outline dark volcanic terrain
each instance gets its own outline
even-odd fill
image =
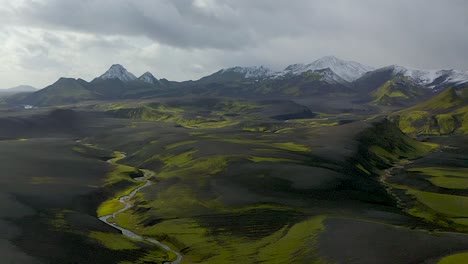
[[[179,83],[156,79],[150,75],[130,80],[128,72],[120,79],[99,77],[91,82],[73,79],[61,79],[52,85],[34,93],[20,93],[3,99],[0,109],[0,165],[3,170],[0,180],[0,226],[4,231],[0,238],[0,252],[6,263],[161,263],[177,261],[174,253],[147,241],[129,238],[98,219],[124,208],[119,198],[139,190],[130,200],[131,208],[117,214],[107,221],[142,236],[160,241],[183,255],[182,263],[347,263],[366,264],[455,263],[450,260],[465,259],[468,248],[468,112],[467,89],[462,84],[449,87],[442,81],[432,90],[419,81],[391,68],[370,71],[355,80],[347,81],[329,68],[302,72],[298,74],[287,73],[279,77],[263,76],[247,77],[243,69],[234,68],[217,72],[200,80]],[[152,171],[148,186],[140,188],[144,182],[139,179]],[[114,64],[114,70],[124,71],[123,67]]]

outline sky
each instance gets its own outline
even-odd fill
[[[119,63],[137,76],[147,71],[152,72],[156,77],[179,81],[200,78],[224,67],[265,65],[278,70],[295,63],[309,63],[321,57],[331,55],[376,67],[397,64],[415,68],[432,69],[444,68],[468,71],[468,1],[462,0],[391,0],[287,0],[280,1],[262,0],[40,0],[0,0],[0,88],[7,88],[26,83],[41,88],[54,82],[60,77],[82,78],[89,81],[105,72],[112,64]]]

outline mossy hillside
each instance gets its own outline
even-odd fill
[[[393,193],[398,194],[399,200],[405,202],[400,202],[400,206],[409,214],[439,226],[439,227],[462,232],[468,231],[468,221],[465,221],[468,216],[466,213],[468,210],[468,198],[462,194],[451,194],[450,189],[455,190],[467,190],[461,188],[463,178],[456,178],[444,176],[440,176],[440,173],[446,174],[439,169],[431,168],[426,169],[426,174],[433,173],[434,177],[428,179],[434,186],[438,186],[444,188],[445,193],[438,193],[434,191],[428,191],[420,190],[418,186],[414,186],[395,183],[386,184],[393,189]],[[418,173],[417,176],[409,173],[408,177],[420,177]],[[415,171],[425,170],[424,169],[415,167]]]
[[[398,161],[401,159],[413,159],[428,154],[435,146],[422,143],[411,138],[406,135],[393,124],[387,120],[383,120],[373,124],[372,126],[365,130],[357,137],[357,141],[359,142],[358,155],[355,159],[361,170],[380,174],[382,169],[389,168],[393,163]]]
[[[463,97],[460,93],[461,90],[453,88],[448,88],[440,94],[426,101],[409,108],[403,111],[412,111],[416,110],[425,111],[432,111],[436,110],[441,111],[454,108],[460,106],[466,99],[464,95]]]
[[[143,227],[140,225],[136,232],[149,236],[153,236],[177,247],[183,249],[184,258],[187,263],[256,263],[260,262],[279,263],[327,263],[318,253],[317,235],[324,230],[323,221],[327,217],[319,216],[294,224],[281,226],[281,222],[278,230],[268,235],[253,239],[234,235],[227,230],[225,232],[221,229],[214,233],[211,229],[203,226],[204,220],[187,218],[162,221],[154,226]],[[117,219],[118,223],[123,225],[129,223],[128,219],[122,221],[123,215]],[[232,214],[232,217],[242,217],[242,212]],[[246,224],[247,218],[238,223],[240,227]]]
[[[448,189],[468,189],[468,169],[464,168],[459,168],[449,167],[445,168],[441,167],[415,167],[407,170],[407,171],[415,173],[418,175],[425,176],[429,177],[429,181],[434,185],[440,187]],[[412,175],[409,176],[413,177]]]
[[[468,99],[466,89],[461,89],[449,88],[440,94],[424,102],[391,115],[389,119],[396,123],[404,132],[415,136],[418,135],[445,135],[455,133],[467,133],[466,119],[468,116]]]
[[[136,167],[153,168],[157,173],[154,184],[143,190],[132,201],[135,206],[117,217],[116,222],[143,234],[149,234],[173,245],[190,261],[208,263],[230,263],[246,259],[245,263],[252,263],[252,256],[261,251],[251,244],[266,239],[276,234],[274,241],[278,241],[288,229],[304,221],[304,214],[297,218],[283,222],[284,209],[273,208],[274,201],[291,210],[296,208],[287,202],[301,196],[303,201],[307,202],[309,190],[300,190],[296,196],[292,192],[291,182],[286,175],[282,178],[269,176],[269,171],[277,169],[279,164],[293,168],[308,159],[310,154],[321,149],[307,143],[313,140],[315,130],[294,131],[295,137],[278,133],[237,131],[232,128],[225,130],[201,130],[187,137],[181,133],[191,133],[189,129],[177,128],[169,131],[177,134],[169,140],[170,135],[158,127],[157,135],[137,134],[153,144],[145,144],[141,151],[127,151],[130,155],[124,162]],[[324,261],[307,247],[301,250],[297,259],[294,254],[287,256],[295,262],[313,263],[313,261]],[[408,143],[400,138],[396,145],[389,148],[390,159],[398,158],[408,152],[416,152],[415,149],[399,147]],[[291,240],[277,247],[273,245],[274,251],[288,252],[287,244],[295,245],[295,238],[304,246],[305,241],[298,234],[309,235],[306,230],[301,232],[291,232]],[[222,196],[232,188],[235,196],[246,200],[243,205],[236,204]],[[253,163],[248,157],[276,158],[281,160],[272,160]],[[361,165],[357,177],[368,175],[365,171],[371,173],[360,163],[351,163]],[[265,222],[261,215],[265,215],[276,221],[278,225]],[[273,260],[267,258],[270,253],[255,258],[268,262]],[[266,211],[260,211],[258,207],[266,204],[271,207]],[[318,167],[326,161],[314,160]],[[265,172],[259,173],[255,170],[260,166]],[[340,195],[339,191],[331,189],[330,193]],[[383,149],[388,147],[379,143],[375,145]],[[378,131],[372,137],[384,134]],[[253,214],[252,209],[262,213]],[[263,201],[259,206],[255,201]],[[283,159],[294,160],[294,163]],[[375,190],[369,187],[370,193]],[[254,193],[254,200],[250,197]],[[322,200],[320,204],[328,202]],[[143,125],[137,124],[137,128]]]
[[[235,125],[239,123],[238,116],[243,118],[248,117],[250,113],[260,107],[249,102],[238,100],[206,100],[192,102],[172,103],[151,103],[141,106],[136,106],[129,108],[108,109],[118,117],[123,117],[137,120],[150,121],[171,122],[189,128],[220,128]]]
[[[468,253],[458,253],[460,254],[456,254],[449,256],[445,257],[438,262],[437,264],[455,264],[468,263]]]
[[[419,86],[411,82],[407,77],[399,75],[388,81],[371,93],[371,95],[374,99],[373,104],[382,105],[386,105],[390,106],[406,104],[416,100],[425,95],[429,93],[429,91],[427,88]]]
[[[468,217],[468,197],[454,195],[450,195],[428,192],[419,191],[413,190],[409,190],[408,193],[415,196],[420,202],[435,211],[448,217],[454,218],[461,217]]]
[[[120,214],[115,219],[118,224],[146,236],[153,236],[170,244],[181,250],[185,258],[196,263],[234,263],[244,259],[246,263],[253,263],[251,255],[256,254],[257,248],[252,246],[265,238],[265,243],[274,243],[266,240],[270,236],[281,238],[289,228],[304,219],[301,212],[291,214],[292,208],[264,204],[247,206],[239,208],[226,205],[213,190],[213,186],[219,177],[224,177],[237,164],[253,164],[249,156],[261,163],[282,164],[296,164],[305,158],[294,160],[295,155],[306,155],[311,148],[298,142],[283,141],[283,136],[272,133],[271,138],[249,133],[230,134],[231,139],[210,132],[194,134],[192,139],[169,143],[159,140],[150,148],[157,148],[160,153],[143,160],[150,153],[138,152],[131,157],[138,168],[138,160],[146,166],[158,164],[156,183],[144,189],[134,197],[134,208]],[[294,232],[282,244],[274,249],[286,248],[282,252],[291,252],[290,257],[294,254],[293,247],[287,248],[287,244],[292,244],[298,232]],[[206,152],[205,146],[221,144],[232,145],[229,155],[219,155],[227,151],[220,148]],[[316,261],[321,258],[317,255],[312,254],[308,247],[304,247],[304,251],[297,257],[298,261],[306,255]],[[264,254],[260,259],[266,259],[268,254]],[[232,149],[236,149],[237,154],[233,153]],[[300,238],[298,244],[303,244]],[[309,238],[313,241],[313,234]],[[270,176],[265,175],[265,180]],[[308,236],[305,232],[304,239]]]

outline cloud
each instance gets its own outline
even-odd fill
[[[118,62],[137,74],[150,70],[158,76],[177,80],[196,79],[222,67],[263,64],[281,68],[291,63],[308,62],[325,55],[332,55],[376,66],[398,64],[421,68],[456,68],[468,70],[468,18],[465,13],[468,8],[468,2],[460,0],[447,1],[427,0],[406,1],[402,0],[386,1],[364,0],[357,1],[337,0],[300,0],[282,1],[260,0],[98,0],[28,0],[16,1],[0,0],[0,36],[2,43],[0,54],[5,65],[0,66],[0,86],[26,81],[43,85],[62,75],[72,74],[90,79],[104,71],[110,64]],[[30,76],[25,80],[18,77]]]

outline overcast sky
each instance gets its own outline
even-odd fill
[[[177,80],[197,79],[221,68],[236,66],[267,65],[277,70],[293,63],[307,63],[326,55],[334,55],[343,59],[356,61],[376,67],[397,64],[418,68],[453,68],[468,71],[468,1],[462,0],[393,0],[389,1],[369,0],[277,0],[35,0],[0,0],[0,87],[5,88],[21,84],[28,84],[42,88],[62,76],[91,80],[108,69],[111,64],[119,63],[138,76],[146,71],[151,71],[156,77]]]

